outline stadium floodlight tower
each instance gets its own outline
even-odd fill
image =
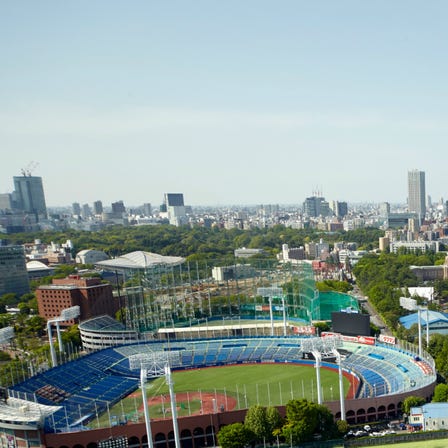
[[[271,329],[271,336],[274,336],[273,307],[272,302],[273,298],[279,298],[282,300],[283,322],[283,332],[285,337],[287,333],[286,316],[286,309],[284,293],[282,288],[273,286],[274,287],[265,287],[257,288],[257,295],[268,298],[269,302],[270,317]]]
[[[57,366],[57,359],[53,341],[52,336],[51,324],[54,323],[56,324],[58,342],[59,346],[59,351],[62,352],[63,348],[62,339],[59,324],[61,322],[69,320],[74,319],[80,315],[80,307],[77,305],[66,309],[62,309],[60,316],[55,318],[47,320],[47,331],[50,345],[50,349],[52,364],[53,368]]]
[[[179,353],[161,352],[154,352],[150,353],[140,353],[129,357],[129,365],[131,370],[135,370],[140,369],[140,377],[146,429],[149,448],[153,448],[152,434],[145,386],[148,377],[153,378],[165,376],[167,384],[169,388],[173,425],[173,429],[175,441],[175,448],[181,448],[177,418],[177,413],[176,400],[174,392],[174,383],[172,380],[170,362],[171,361],[179,357]]]
[[[14,336],[14,328],[12,327],[6,327],[1,329],[0,330],[0,344],[7,344]]]
[[[422,341],[422,332],[421,315],[421,311],[426,311],[426,346],[429,347],[429,311],[427,307],[423,308],[419,306],[418,309],[418,353],[421,360],[423,356]]]
[[[320,338],[316,337],[303,340],[301,344],[301,348],[302,352],[307,352],[312,353],[315,359],[316,377],[318,401],[318,404],[322,404],[322,393],[320,372],[321,362],[323,358],[327,358],[333,356],[336,348],[341,346],[342,342],[339,338],[335,337],[330,337]]]

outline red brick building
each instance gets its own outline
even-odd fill
[[[103,284],[99,278],[83,278],[78,275],[71,275],[63,279],[53,279],[53,284],[41,286],[36,289],[36,294],[38,305],[39,315],[48,320],[60,316],[62,310],[78,305],[80,308],[80,313],[79,320],[85,320],[97,316],[106,314],[114,317],[119,308],[118,299],[113,296],[111,284]],[[67,324],[73,324],[73,322],[67,322]]]

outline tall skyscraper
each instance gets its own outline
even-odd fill
[[[93,211],[94,215],[101,215],[103,212],[103,208],[102,201],[100,200],[93,202]]]
[[[79,203],[76,202],[72,204],[72,214],[75,215],[80,215],[81,213],[81,207]]]
[[[425,177],[425,172],[417,170],[413,170],[408,172],[408,208],[409,212],[413,212],[418,214],[421,221],[425,218],[426,210],[426,200]]]
[[[169,223],[176,226],[184,225],[187,221],[183,195],[182,193],[165,193],[165,203],[168,214]]]
[[[35,215],[37,219],[42,218],[46,218],[47,214],[44,191],[43,188],[42,177],[27,175],[22,176],[16,176],[13,178],[14,182],[15,192],[16,208],[30,214]]]
[[[19,296],[30,292],[28,273],[26,266],[26,261],[24,247],[19,245],[1,246],[0,244],[0,296],[9,293],[15,293]]]

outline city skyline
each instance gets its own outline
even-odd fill
[[[279,4],[261,1],[215,3],[151,2],[80,2],[72,5],[52,0],[24,6],[12,1],[3,2],[0,23],[3,33],[0,103],[0,145],[4,155],[0,170],[0,194],[13,191],[12,179],[33,160],[39,163],[31,174],[42,177],[48,207],[66,206],[74,202],[91,203],[100,199],[105,205],[120,200],[129,205],[148,203],[161,204],[166,191],[183,192],[187,205],[259,204],[264,203],[300,204],[317,189],[328,199],[351,202],[407,203],[407,172],[415,168],[426,173],[426,191],[435,203],[448,196],[444,176],[444,158],[448,129],[447,93],[445,83],[448,62],[439,56],[447,51],[448,33],[444,21],[448,8],[444,2],[380,1],[372,4],[353,1],[329,2],[284,1]]]

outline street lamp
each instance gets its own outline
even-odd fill
[[[73,319],[74,319],[80,315],[80,307],[78,305],[62,310],[60,316],[55,318],[47,320],[47,331],[50,345],[50,349],[52,364],[53,368],[57,366],[57,359],[53,342],[51,324],[56,322],[57,335],[59,347],[59,351],[62,352],[63,350],[62,339],[59,324],[59,322],[67,321]]]

